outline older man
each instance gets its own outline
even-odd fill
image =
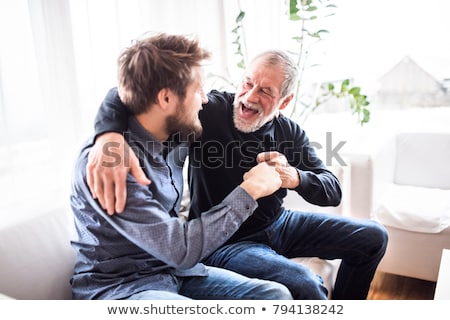
[[[327,259],[342,259],[332,295],[333,299],[365,299],[377,267],[386,250],[388,238],[386,230],[377,222],[315,213],[291,211],[283,208],[283,201],[288,189],[294,190],[302,197],[311,203],[324,206],[338,205],[341,199],[341,190],[339,182],[318,157],[301,127],[280,113],[292,99],[297,76],[297,68],[288,55],[278,49],[262,53],[253,59],[246,71],[236,94],[225,92],[213,91],[208,94],[208,103],[199,115],[204,129],[202,136],[191,147],[189,160],[191,204],[190,219],[199,217],[205,209],[217,204],[241,182],[242,173],[258,163],[266,162],[275,167],[282,181],[281,188],[271,195],[258,200],[259,205],[255,212],[228,241],[205,260],[207,264],[226,268],[250,277],[273,280],[287,286],[295,299],[326,299],[327,291],[320,278],[304,266],[293,262],[289,258],[312,256]],[[96,131],[99,136],[96,150],[92,155],[92,164],[89,168],[91,175],[91,189],[110,212],[121,212],[125,204],[125,190],[120,175],[130,169],[125,167],[106,168],[100,164],[105,157],[100,150],[104,142],[117,140],[121,145],[123,138],[118,134],[126,130],[127,108],[104,102],[97,116]],[[132,165],[132,170],[137,179],[143,183],[149,183],[137,166]]]

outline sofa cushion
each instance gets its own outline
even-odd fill
[[[397,184],[446,189],[450,189],[450,134],[446,133],[428,133],[424,132],[410,133],[405,132],[398,134],[396,144],[396,156],[394,180]]]
[[[315,257],[303,257],[301,258],[292,258],[291,260],[309,267],[312,271],[321,276],[324,283],[328,290],[328,298],[331,299],[333,289],[337,274],[341,261],[340,259],[332,260],[326,260]]]
[[[373,218],[378,220],[385,225],[404,230],[427,233],[438,233],[450,226],[450,190],[434,188],[419,187],[393,184],[388,184],[385,189],[379,205],[373,212]]]
[[[29,299],[36,300],[49,299],[53,300],[66,299],[71,299],[71,287],[69,281],[73,270],[75,253],[70,244],[73,230],[71,221],[72,217],[68,209],[62,209],[39,215],[11,226],[0,229],[0,254],[1,258],[0,269],[0,293],[16,299]]]

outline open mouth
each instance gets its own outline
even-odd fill
[[[248,104],[241,103],[241,112],[244,117],[250,117],[255,115],[259,113],[259,110],[256,108]]]

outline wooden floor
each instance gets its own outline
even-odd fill
[[[428,281],[404,277],[385,273],[377,272],[374,278],[368,296],[368,300],[433,300],[436,283]]]

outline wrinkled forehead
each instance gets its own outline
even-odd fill
[[[261,58],[252,62],[247,69],[244,75],[244,80],[253,82],[256,85],[263,87],[269,87],[279,92],[284,81],[285,80],[284,71],[281,64],[271,64]]]

